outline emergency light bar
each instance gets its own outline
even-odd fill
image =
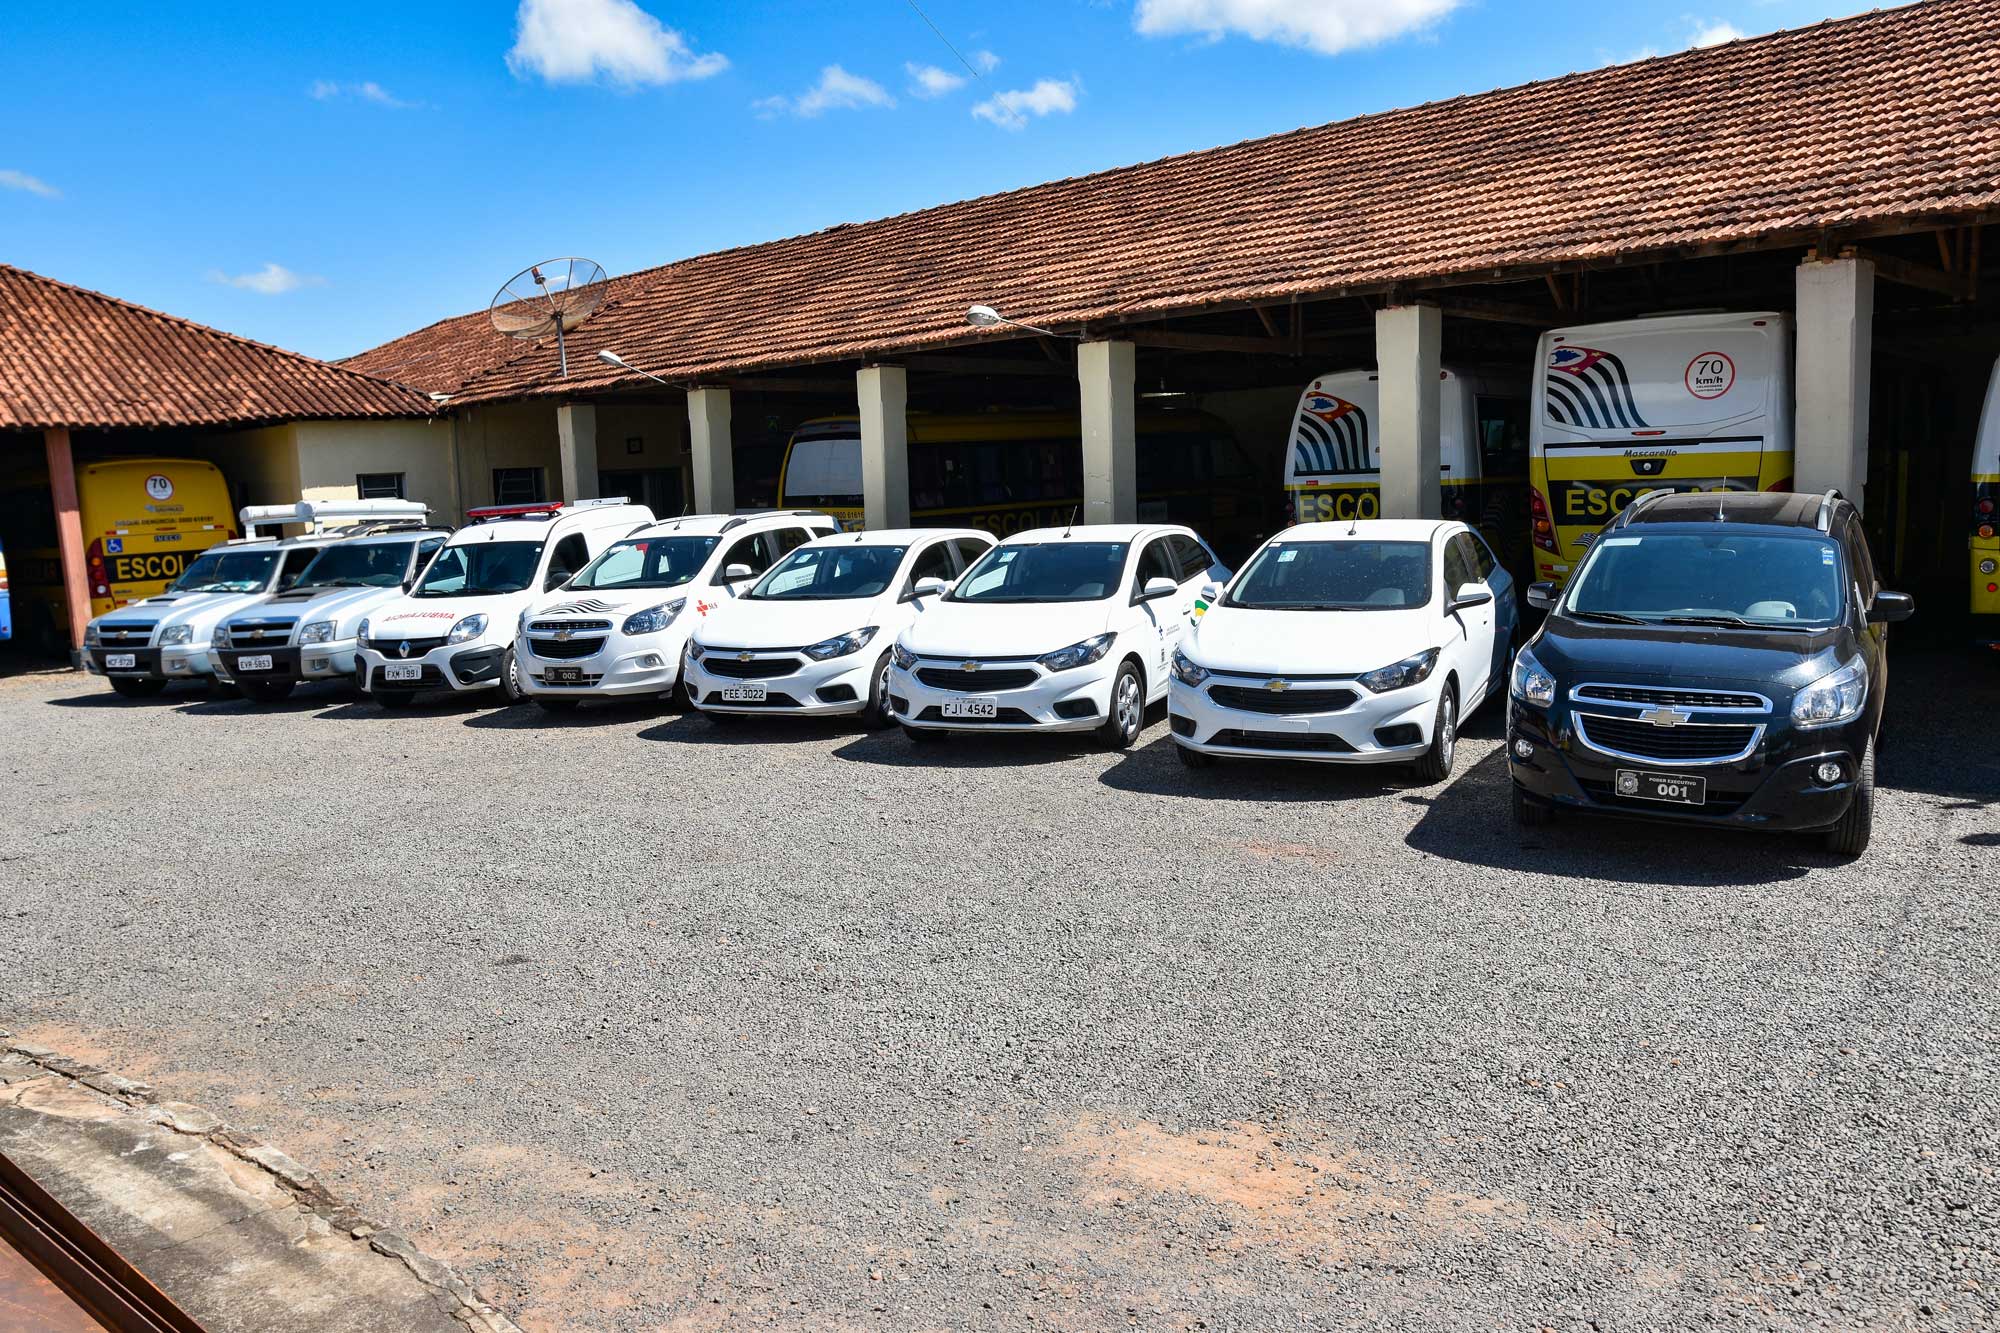
[[[500,518],[546,515],[552,516],[564,510],[630,504],[629,497],[607,497],[568,502],[548,501],[474,507],[467,510],[467,517],[474,521],[485,521]]]

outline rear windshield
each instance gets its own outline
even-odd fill
[[[1427,606],[1431,592],[1431,548],[1428,542],[1356,540],[1272,542],[1260,551],[1226,595],[1224,605],[1255,609],[1282,610],[1393,610]]]
[[[170,592],[247,592],[263,590],[267,585],[281,553],[275,548],[258,550],[206,551],[193,561],[170,588]]]
[[[354,544],[338,544],[325,548],[302,572],[294,587],[394,587],[401,584],[407,571],[413,542],[370,542]]]
[[[437,553],[412,594],[420,598],[464,597],[521,592],[533,582],[544,542],[538,541],[493,542],[448,546]]]
[[[907,546],[855,545],[799,548],[773,568],[745,597],[778,600],[824,600],[870,598],[885,592],[894,580]]]
[[[1842,615],[1844,578],[1838,544],[1819,535],[1732,531],[1718,523],[1714,532],[1641,532],[1628,529],[1600,537],[1569,592],[1564,610],[1580,618],[1627,618],[1659,623],[1747,623],[1762,626],[1824,626]]]
[[[1067,602],[1105,599],[1119,588],[1129,543],[1059,541],[1030,544],[995,546],[965,574],[949,600],[997,603]]]

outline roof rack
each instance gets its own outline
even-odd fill
[[[430,513],[428,506],[418,502],[385,498],[368,499],[302,500],[292,504],[246,506],[238,512],[246,536],[255,536],[257,527],[304,526],[315,534],[330,520],[346,519],[359,521],[422,520]]]
[[[720,531],[726,532],[754,518],[785,516],[812,517],[826,517],[823,511],[815,509],[761,509],[757,510],[740,511],[723,524]]]
[[[356,524],[342,530],[341,535],[346,538],[369,536],[402,531],[415,531],[433,529],[449,532],[451,528],[440,525],[434,525],[426,519],[395,519]]]
[[[1627,527],[1639,510],[1664,497],[1676,493],[1670,490],[1663,489],[1647,492],[1631,502],[1620,514],[1614,525],[1620,528]]]
[[[1815,521],[1816,530],[1829,534],[1834,504],[1844,498],[1837,488],[1829,488],[1821,498]]]

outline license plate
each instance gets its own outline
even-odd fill
[[[984,697],[967,697],[948,700],[942,705],[942,716],[946,718],[969,718],[992,719],[997,716],[997,697],[988,696]]]
[[[583,673],[581,667],[549,667],[544,669],[543,678],[546,683],[557,684],[582,684]]]
[[[382,669],[382,678],[389,681],[419,681],[422,677],[422,664],[409,663],[411,664],[386,664]]]
[[[1688,805],[1702,805],[1705,801],[1706,778],[1682,776],[1633,770],[1617,770],[1615,774],[1615,791],[1624,797]]]
[[[105,656],[105,665],[107,670],[126,669],[136,669],[136,655],[131,653],[110,653]]]
[[[768,696],[768,688],[762,684],[740,684],[723,687],[721,694],[724,702],[765,702]]]
[[[269,655],[245,655],[237,657],[236,670],[250,672],[269,671],[273,669],[273,658]]]

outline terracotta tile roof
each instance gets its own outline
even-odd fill
[[[425,416],[437,409],[412,388],[246,339],[0,263],[0,428],[209,426],[308,418]]]
[[[1062,326],[1423,280],[1492,275],[1563,262],[1953,217],[2000,206],[2000,0],[1933,0],[1788,32],[1342,122],[670,264],[623,277],[597,317],[571,339],[571,380],[557,381],[553,346],[505,344],[475,315],[444,321],[346,363],[456,392],[459,403],[604,387],[633,379],[594,360],[600,347],[674,380],[976,340],[962,312],[981,302],[1036,323]]]

